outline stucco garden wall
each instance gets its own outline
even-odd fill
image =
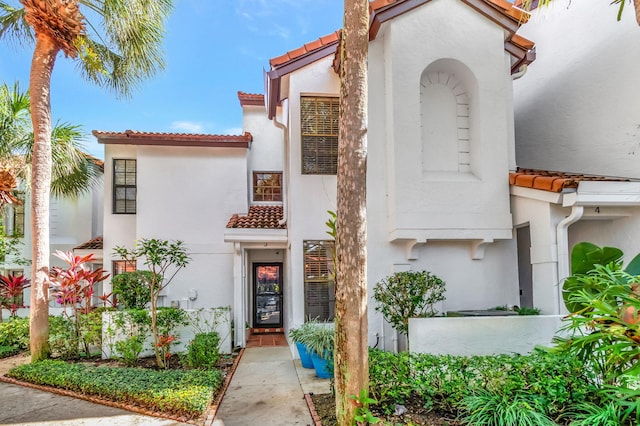
[[[550,345],[554,336],[562,326],[562,315],[542,315],[540,316],[506,316],[484,317],[451,317],[413,318],[409,320],[409,336],[410,348],[411,352],[451,355],[462,355],[466,356],[517,353],[522,354],[530,352],[537,345]]]

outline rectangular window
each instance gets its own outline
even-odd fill
[[[13,220],[12,233],[14,237],[20,237],[24,236],[25,220],[25,210],[24,206],[25,198],[25,193],[18,193],[17,197],[21,203],[12,203],[13,211]]]
[[[135,272],[137,268],[136,267],[136,263],[134,262],[123,260],[119,260],[117,261],[113,261],[112,266],[112,276],[113,276],[127,272]]]
[[[301,129],[302,151],[302,174],[322,174],[333,175],[337,174],[338,138],[339,112],[339,98],[329,97],[301,97]]]
[[[136,214],[137,183],[136,170],[136,160],[130,159],[114,159],[113,190],[113,214]]]
[[[333,321],[335,310],[335,271],[333,259],[334,247],[334,241],[304,241],[304,280],[305,302],[305,317],[327,321]]]
[[[253,172],[253,201],[282,201],[282,172]]]

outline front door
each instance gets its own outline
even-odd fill
[[[254,327],[264,327],[273,328],[282,326],[283,313],[282,310],[283,273],[282,263],[254,263],[254,272],[253,276],[254,282]]]

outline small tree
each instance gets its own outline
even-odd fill
[[[374,288],[373,298],[377,302],[376,311],[381,312],[387,321],[399,332],[408,336],[408,322],[411,317],[433,317],[436,313],[433,304],[445,300],[445,283],[441,279],[427,271],[405,271],[396,273],[378,282]]]
[[[149,269],[152,274],[152,278],[149,284],[150,300],[151,325],[154,341],[154,351],[158,368],[166,368],[162,350],[166,342],[160,340],[167,338],[159,333],[157,321],[157,304],[161,291],[169,285],[179,270],[188,265],[190,259],[182,241],[169,242],[165,240],[151,239],[143,239],[136,242],[134,249],[129,249],[119,246],[114,249],[115,254],[128,261],[135,262],[139,259],[144,259],[144,263]],[[166,274],[173,267],[173,273]]]
[[[69,356],[75,356],[80,345],[84,346],[84,351],[87,357],[90,353],[90,344],[94,344],[98,340],[88,315],[92,308],[91,300],[94,293],[94,286],[98,283],[107,279],[109,275],[101,268],[92,271],[88,266],[94,259],[93,254],[81,257],[69,252],[56,251],[55,256],[68,263],[67,269],[53,267],[50,276],[50,282],[51,296],[62,306],[71,310],[71,315],[66,308],[63,313],[73,326],[73,341],[71,345],[72,350]]]

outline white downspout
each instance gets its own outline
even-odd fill
[[[584,211],[584,206],[573,206],[570,215],[563,219],[557,226],[556,234],[557,242],[558,264],[558,288],[557,297],[558,313],[562,315],[566,310],[563,305],[562,288],[562,281],[570,275],[570,265],[568,235],[568,227],[582,218]]]
[[[511,75],[512,79],[512,80],[516,80],[522,77],[526,74],[528,69],[528,65],[524,64],[525,65],[520,66],[519,70]]]
[[[272,120],[275,126],[283,130],[283,183],[282,197],[283,199],[283,217],[278,223],[282,225],[286,224],[288,216],[288,198],[289,166],[289,146],[288,129],[284,122],[277,121],[277,113]],[[288,99],[282,100],[282,116],[284,121],[288,114]]]

